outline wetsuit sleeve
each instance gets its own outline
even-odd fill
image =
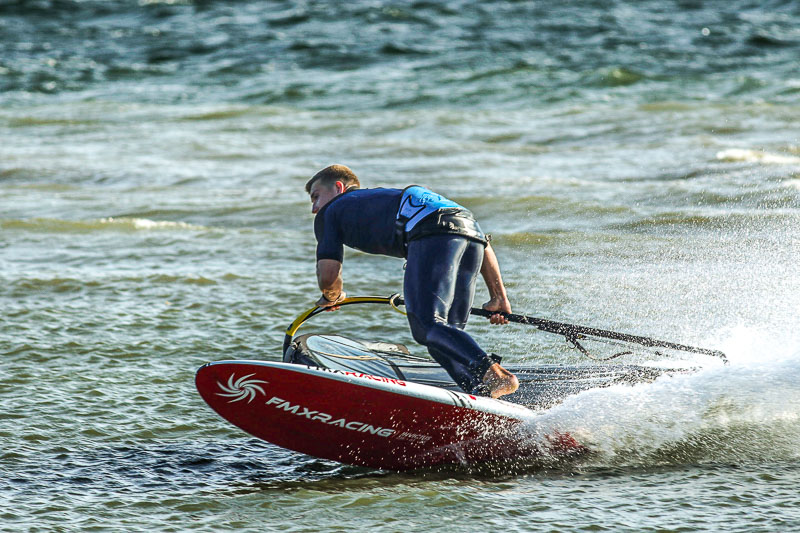
[[[326,209],[319,213],[315,218],[314,225],[314,230],[317,241],[317,247],[316,256],[317,260],[326,259],[330,259],[342,262],[344,254],[343,243],[338,226],[330,210]]]

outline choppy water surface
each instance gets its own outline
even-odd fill
[[[693,530],[774,531],[799,529],[800,303],[800,79],[800,12],[795,2],[584,2],[580,7],[508,2],[366,2],[60,1],[0,2],[0,437],[0,527],[4,530],[318,530],[451,531],[502,529],[514,531]],[[589,391],[535,417],[531,432],[570,431],[594,453],[578,461],[397,474],[347,467],[299,455],[250,438],[209,411],[193,388],[194,371],[205,362],[226,358],[278,358],[285,325],[316,300],[310,206],[302,185],[315,170],[334,162],[349,164],[368,186],[423,183],[469,206],[492,234],[516,311],[720,349],[733,361],[726,367],[705,360],[703,371],[646,385]],[[557,340],[516,327],[493,328],[476,321],[468,328],[488,348],[515,362],[584,362]],[[389,310],[348,310],[318,318],[306,330],[339,330],[414,345],[403,319]],[[401,289],[402,261],[348,252],[344,268],[348,293],[388,295]]]

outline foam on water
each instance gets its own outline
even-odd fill
[[[129,231],[168,230],[192,230],[196,231],[207,229],[201,226],[179,221],[159,221],[143,218],[115,217],[106,217],[101,219],[87,220],[65,220],[46,218],[36,218],[21,220],[0,220],[0,228],[11,230],[22,230],[55,233],[92,232],[103,230]]]
[[[587,462],[593,466],[615,466],[640,467],[715,462],[738,463],[742,462],[795,460],[800,456],[796,443],[800,436],[800,354],[797,350],[798,339],[777,339],[763,331],[744,327],[734,329],[722,346],[730,358],[730,365],[712,364],[694,374],[661,377],[653,383],[591,390],[567,399],[564,403],[537,416],[528,425],[534,434],[569,432],[594,452]]]
[[[739,162],[750,162],[781,165],[796,165],[800,164],[800,157],[795,156],[772,153],[760,150],[744,149],[727,149],[718,152],[716,156],[720,161]]]

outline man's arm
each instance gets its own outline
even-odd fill
[[[484,304],[483,308],[490,311],[497,311],[505,313],[511,313],[511,306],[503,283],[497,258],[490,244],[485,246],[483,262],[481,268],[481,274],[486,284],[490,297],[490,301]],[[500,314],[495,314],[490,318],[491,324],[505,324],[509,321]]]
[[[343,281],[341,274],[342,270],[342,263],[332,259],[320,259],[317,263],[317,273],[318,285],[322,293],[322,297],[317,301],[317,306],[329,308],[332,310],[338,309],[337,303],[340,303],[347,295],[342,291]]]

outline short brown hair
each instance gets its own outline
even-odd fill
[[[334,164],[323,169],[318,172],[306,183],[305,188],[306,192],[310,194],[312,185],[318,181],[327,186],[331,185],[338,181],[342,182],[345,188],[360,188],[360,183],[358,179],[351,169],[344,165]]]

